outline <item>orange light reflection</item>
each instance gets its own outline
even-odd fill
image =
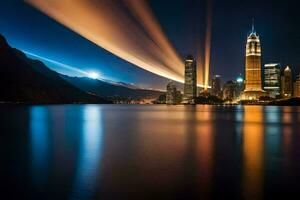
[[[245,106],[244,116],[243,135],[243,156],[244,160],[243,169],[243,194],[245,199],[262,199],[263,181],[263,170],[264,166],[263,161],[264,140],[263,119],[263,111],[261,106]]]

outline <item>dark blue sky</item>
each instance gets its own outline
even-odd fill
[[[211,74],[221,74],[224,81],[235,78],[239,73],[243,73],[245,44],[247,34],[250,30],[253,16],[256,22],[256,29],[261,39],[263,51],[263,63],[272,62],[279,62],[285,65],[291,65],[295,75],[300,71],[300,19],[297,8],[297,2],[289,0],[283,1],[263,1],[255,0],[251,1],[235,0],[213,0],[213,24],[211,66]],[[56,22],[42,13],[20,0],[1,0],[0,13],[0,31],[7,39],[12,46],[51,59],[88,71],[98,71],[103,78],[137,84],[143,87],[163,88],[168,80],[145,71],[126,62],[109,53]],[[205,3],[201,0],[149,0],[151,6],[173,44],[182,57],[189,53],[194,53],[196,47],[195,42],[196,37],[202,38],[205,12]],[[70,71],[67,71],[56,65],[46,62],[49,67],[70,75],[80,75]]]

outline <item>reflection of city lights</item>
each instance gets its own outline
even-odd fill
[[[49,158],[49,132],[48,111],[46,107],[35,106],[30,109],[30,144],[31,149],[33,180],[35,184],[39,186],[44,184],[47,180],[47,173],[48,173],[47,169]]]
[[[264,131],[263,127],[264,119],[262,107],[258,106],[245,106],[244,109],[243,139],[243,154],[244,158],[243,173],[243,190],[245,199],[261,199],[263,187],[264,153],[263,155],[264,145],[264,138],[263,131]]]
[[[85,106],[83,112],[83,128],[81,132],[80,149],[74,185],[73,191],[71,199],[90,199],[96,188],[96,184],[98,176],[99,170],[99,166],[102,155],[102,143],[103,131],[101,113],[101,108],[96,106]]]

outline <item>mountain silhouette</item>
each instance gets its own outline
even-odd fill
[[[127,86],[123,84],[118,83],[114,84],[112,83],[108,83],[104,81],[98,80],[82,77],[72,77],[64,75],[62,75],[62,78],[66,80],[70,83],[84,91],[93,94],[101,96],[106,98],[113,97],[129,98],[138,100],[139,99],[155,99],[161,95],[165,93],[164,92],[152,90],[134,88],[131,86]]]
[[[105,103],[109,102],[98,96],[89,94],[79,89],[63,79],[60,74],[50,69],[40,61],[31,59],[29,58],[22,52],[9,46],[5,38],[0,33],[0,102],[13,103],[37,103],[46,104],[79,103]]]

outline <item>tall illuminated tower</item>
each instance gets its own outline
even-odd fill
[[[241,99],[246,100],[256,100],[260,98],[258,97],[265,96],[266,92],[262,90],[262,78],[261,67],[262,69],[261,62],[261,52],[262,54],[260,40],[254,28],[254,23],[253,23],[251,32],[247,39],[246,49],[245,76],[245,89],[242,95]]]
[[[222,99],[222,95],[221,82],[221,76],[219,75],[215,75],[212,79],[212,83],[211,94],[218,97],[218,98]]]
[[[193,56],[189,55],[188,55],[184,62],[185,64],[185,75],[184,90],[184,94],[183,103],[188,104],[194,104],[197,93],[197,74],[196,65],[196,61]]]
[[[292,76],[292,72],[290,67],[288,66],[284,69],[283,74],[283,76],[281,78],[281,83],[282,97],[284,98],[288,98],[292,97],[293,89]]]

